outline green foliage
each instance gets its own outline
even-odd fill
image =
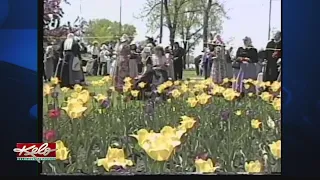
[[[122,30],[120,33],[120,23],[115,21],[111,21],[107,19],[93,19],[95,20],[90,20],[85,31],[86,31],[85,37],[86,36],[88,40],[88,42],[99,41],[97,42],[102,43],[110,41],[117,41],[122,34],[126,34],[129,36],[135,36],[136,32],[136,27],[132,25],[128,24],[122,24],[121,29]],[[99,37],[97,38],[94,37]]]

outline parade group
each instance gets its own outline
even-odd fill
[[[58,77],[61,82],[61,87],[71,87],[76,84],[86,85],[85,76],[103,76],[110,75],[113,79],[114,85],[117,90],[121,91],[126,77],[130,77],[135,80],[135,84],[142,82],[149,84],[149,88],[156,86],[168,80],[180,80],[183,78],[184,60],[186,52],[176,41],[172,46],[165,46],[156,43],[154,39],[149,37],[142,43],[138,44],[132,41],[134,39],[125,34],[115,44],[107,43],[99,44],[96,40],[87,46],[80,38],[69,32],[66,39],[59,43],[58,48],[54,48],[52,42],[44,48],[44,79],[49,80],[53,77]],[[197,75],[212,79],[217,84],[222,83],[224,78],[232,78],[236,79],[233,88],[241,92],[243,85],[243,79],[249,79],[272,82],[281,80],[281,32],[277,32],[272,40],[267,44],[266,49],[258,51],[253,45],[250,37],[243,38],[243,47],[238,48],[234,57],[232,55],[232,47],[227,49],[220,34],[211,34],[208,42],[202,54],[197,56],[194,60]],[[90,54],[88,59],[84,60],[83,56]]]

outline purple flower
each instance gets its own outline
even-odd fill
[[[105,99],[101,104],[102,107],[107,109],[108,108],[111,106],[111,102],[110,99]]]
[[[220,113],[221,119],[225,121],[229,119],[230,115],[230,111],[223,111]]]

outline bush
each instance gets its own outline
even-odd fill
[[[44,120],[44,142],[57,142],[57,161],[47,161],[43,163],[43,173],[74,173],[103,174],[108,172],[135,173],[185,173],[189,172],[208,173],[231,172],[281,172],[281,151],[280,90],[281,84],[277,82],[272,84],[246,80],[247,93],[243,96],[229,88],[230,80],[225,79],[223,86],[215,85],[209,79],[197,82],[192,80],[188,81],[167,82],[157,87],[157,98],[153,95],[151,99],[137,100],[142,98],[144,84],[140,84],[141,91],[131,90],[132,85],[131,80],[127,77],[123,94],[115,91],[108,76],[101,80],[95,81],[87,88],[77,85],[73,89],[59,88],[57,80],[53,79],[50,84],[44,84],[45,115]],[[259,94],[250,92],[250,86],[257,86],[270,90]]]

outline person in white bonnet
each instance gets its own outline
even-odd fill
[[[58,76],[61,81],[61,87],[71,87],[76,84],[81,84],[79,83],[84,82],[84,77],[81,68],[81,59],[80,46],[77,40],[72,33],[69,33],[66,40],[63,41],[60,50],[60,58],[63,59],[62,63],[59,63],[59,67],[57,67],[56,75]]]

